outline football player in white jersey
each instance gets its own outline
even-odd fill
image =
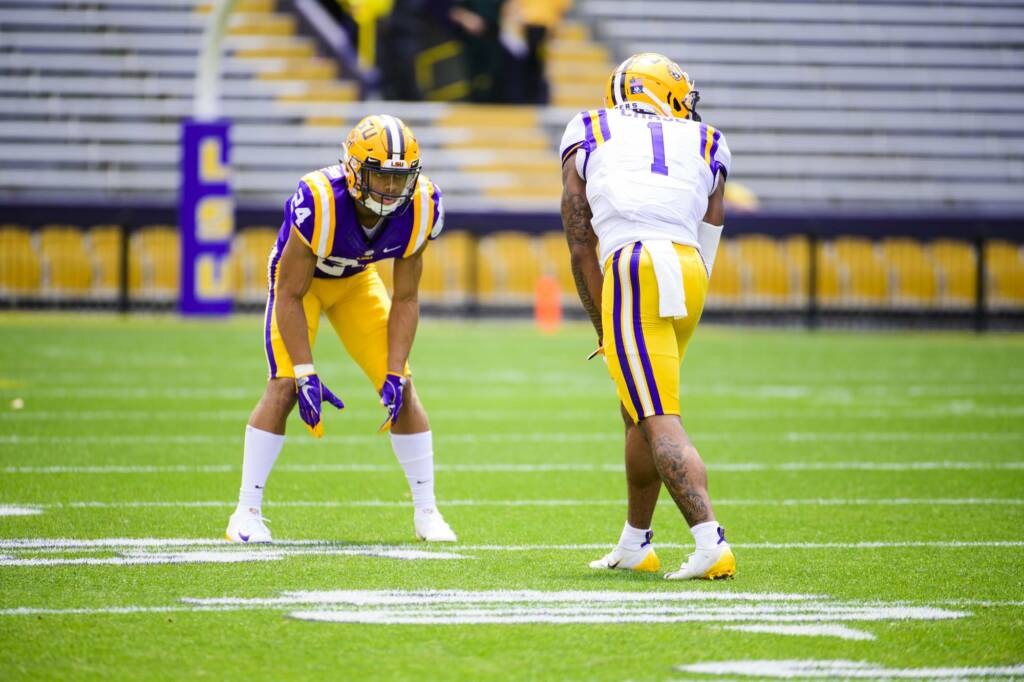
[[[607,108],[579,113],[567,126],[561,145],[563,188],[561,211],[579,296],[594,325],[611,376],[616,385],[625,426],[625,458],[628,494],[628,518],[617,545],[610,553],[589,565],[594,568],[657,572],[661,566],[652,544],[651,521],[662,483],[667,488],[695,537],[696,549],[668,579],[727,578],[735,575],[735,558],[714,515],[708,494],[706,468],[680,420],[679,371],[687,346],[700,318],[724,218],[723,195],[731,157],[722,132],[701,122],[695,107],[700,96],[689,77],[673,62],[660,54],[644,53],[629,58],[612,73],[605,96]]]

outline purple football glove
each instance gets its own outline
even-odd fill
[[[387,411],[387,417],[380,427],[378,432],[383,432],[389,429],[397,418],[401,410],[404,394],[404,387],[407,379],[403,376],[389,372],[380,391],[381,398],[381,402]]]
[[[296,381],[296,388],[298,395],[298,404],[300,416],[314,437],[319,438],[323,436],[323,429],[321,404],[324,400],[339,409],[344,409],[344,403],[325,386],[321,382],[316,373],[299,377]]]

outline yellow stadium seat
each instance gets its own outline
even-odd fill
[[[146,297],[165,298],[172,298],[178,294],[180,274],[180,235],[176,226],[145,226],[132,235],[130,241],[131,254],[129,271],[130,289],[134,294]]]
[[[876,253],[875,245],[867,239],[851,237],[844,237],[834,240],[833,247],[840,269],[841,282],[843,286],[842,302],[854,305],[871,304],[886,304],[889,290],[888,272]]]
[[[575,280],[572,273],[570,255],[565,236],[562,232],[546,232],[538,238],[537,246],[540,260],[540,269],[542,274],[554,277],[559,284],[563,299],[577,300]]]
[[[482,301],[526,302],[532,299],[537,279],[541,273],[531,237],[525,233],[515,232],[498,232],[480,239],[478,249],[478,290]]]
[[[945,305],[972,305],[976,299],[977,287],[977,258],[974,246],[965,240],[939,239],[931,243],[929,250],[938,271],[941,284],[941,300]]]
[[[933,304],[937,301],[938,285],[935,265],[922,244],[917,240],[905,238],[890,238],[882,241],[882,253],[885,263],[894,275],[892,294],[894,303],[898,305],[910,305]]]
[[[985,253],[987,274],[988,300],[997,307],[1018,307],[1024,303],[1024,257],[1021,246],[1007,241],[999,240],[991,240],[985,243]]]
[[[266,299],[269,280],[269,256],[278,232],[270,227],[260,226],[243,229],[235,235],[232,245],[232,275],[238,297],[251,303]]]
[[[742,264],[742,269],[746,274],[747,286],[744,299],[754,304],[781,304],[789,297],[791,283],[783,252],[776,240],[760,235],[739,236],[735,241],[737,252]]]
[[[783,239],[781,246],[790,277],[792,295],[796,301],[805,302],[807,297],[810,245],[807,237],[803,235],[796,235]]]
[[[742,289],[742,280],[739,260],[735,253],[735,244],[730,240],[723,238],[716,255],[708,291],[708,304],[712,307],[716,304],[734,304],[738,302]]]
[[[63,225],[48,225],[41,228],[39,241],[44,269],[44,285],[47,291],[56,294],[69,294],[79,296],[89,293],[92,285],[93,275],[82,232],[78,227]]]
[[[460,303],[466,300],[470,287],[471,260],[476,247],[475,238],[465,231],[445,231],[436,239],[431,241],[424,254],[424,265],[421,280],[420,289],[425,301],[447,303]]]
[[[31,232],[24,227],[12,225],[1,225],[0,230],[0,292],[16,294],[37,294],[41,285],[42,268],[39,256],[34,246]]]
[[[837,305],[841,303],[840,271],[839,260],[831,244],[820,242],[817,246],[816,265],[816,296],[820,304],[827,305]]]
[[[114,225],[98,225],[92,227],[87,234],[87,247],[93,271],[93,289],[96,294],[109,296],[118,291],[120,287],[121,261],[121,227]]]

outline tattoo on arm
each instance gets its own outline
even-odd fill
[[[575,174],[574,157],[570,156],[563,165],[562,173],[563,183],[563,193],[561,201],[561,215],[567,241],[570,249],[572,270],[576,286],[581,302],[597,332],[599,337],[603,339],[600,304],[601,273],[596,254],[597,239],[591,225],[592,213],[586,196],[585,183]]]

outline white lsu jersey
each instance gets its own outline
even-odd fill
[[[562,161],[575,150],[576,171],[587,182],[587,197],[593,214],[592,225],[599,240],[602,265],[617,250],[628,244],[647,239],[667,240],[699,249],[698,228],[706,212],[709,197],[729,172],[731,155],[721,132],[704,123],[646,113],[626,104],[613,108],[580,112],[567,126],[560,147]]]

